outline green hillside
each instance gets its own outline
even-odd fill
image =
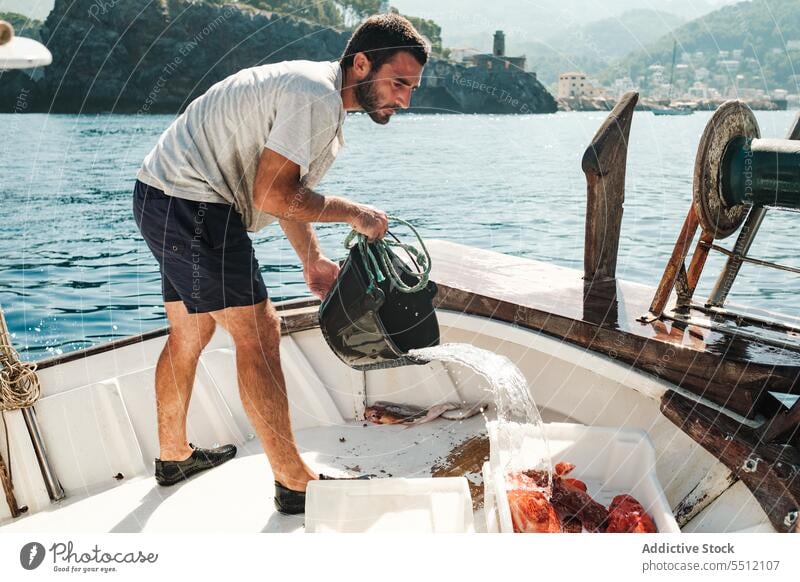
[[[39,40],[39,31],[42,25],[42,22],[14,12],[0,12],[0,19],[9,22],[14,28],[15,32],[18,36],[22,36],[36,39]]]
[[[765,88],[771,90],[778,88],[797,91],[795,75],[800,73],[800,2],[796,0],[754,0],[725,7],[679,27],[672,33],[666,35],[646,48],[628,55],[604,73],[602,77],[605,81],[625,74],[634,79],[647,76],[649,65],[660,64],[669,67],[672,59],[673,42],[677,41],[678,53],[690,72],[705,67],[711,76],[727,76],[741,86]]]
[[[646,9],[631,10],[618,17],[602,19],[575,29],[571,32],[567,31],[549,39],[549,43],[556,48],[571,54],[583,54],[602,59],[620,58],[632,51],[641,49],[678,27],[686,21],[682,18],[667,12]]]
[[[639,9],[626,12],[619,17],[602,19],[573,29],[564,30],[542,42],[515,43],[512,38],[508,43],[513,54],[522,53],[527,55],[531,69],[536,71],[542,81],[549,84],[557,81],[559,74],[567,71],[578,70],[594,75],[606,69],[611,63],[629,53],[652,43],[684,22],[682,18],[666,12],[646,9]]]
[[[382,0],[318,0],[311,2],[304,0],[243,0],[239,4],[246,4],[256,8],[305,19],[320,25],[343,29],[353,28],[366,17],[380,12]],[[441,28],[434,21],[410,15],[404,14],[420,32],[430,40],[434,54],[442,54]],[[212,0],[218,4],[225,4],[231,0]],[[390,11],[400,12],[392,6]]]

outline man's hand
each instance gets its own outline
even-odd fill
[[[338,265],[325,257],[322,256],[317,259],[304,264],[304,278],[311,292],[321,300],[325,298],[330,291],[336,280],[340,269]]]
[[[353,215],[350,223],[354,230],[366,236],[371,241],[383,238],[388,230],[388,217],[386,213],[378,209],[368,205],[360,204],[354,204]]]

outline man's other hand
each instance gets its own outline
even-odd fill
[[[311,292],[321,300],[325,298],[333,286],[340,270],[339,266],[325,257],[321,257],[304,265],[304,279]]]
[[[388,217],[386,213],[378,209],[368,205],[360,204],[355,204],[353,215],[350,223],[354,230],[366,236],[371,242],[384,237],[388,229]]]

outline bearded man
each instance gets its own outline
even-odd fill
[[[160,456],[155,461],[156,482],[170,486],[232,458],[237,453],[234,444],[205,450],[188,443],[186,431],[187,411],[199,357],[219,323],[235,342],[237,374],[242,403],[266,453],[274,477],[276,509],[284,513],[303,513],[306,485],[310,480],[329,478],[314,471],[301,459],[291,428],[286,389],[279,355],[280,327],[248,235],[277,220],[302,263],[306,283],[313,293],[323,299],[337,279],[338,266],[322,254],[312,222],[343,222],[372,240],[382,238],[388,229],[387,215],[379,209],[314,190],[344,143],[342,129],[347,111],[365,111],[377,124],[386,124],[398,109],[409,107],[412,92],[418,87],[429,55],[429,46],[406,18],[391,13],[368,18],[354,32],[339,62],[289,61],[245,69],[213,85],[168,127],[143,162],[135,183],[133,208],[137,226],[160,266],[163,299],[171,330],[157,364],[155,378]]]

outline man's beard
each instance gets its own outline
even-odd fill
[[[374,73],[370,72],[366,78],[355,86],[355,95],[359,105],[370,117],[373,121],[379,124],[386,124],[390,121],[391,114],[384,114],[380,112],[381,107],[378,102],[378,97],[376,87],[374,80]]]

